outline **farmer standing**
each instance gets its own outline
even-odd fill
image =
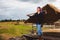
[[[39,38],[39,40],[42,40],[41,35],[42,37],[42,32],[41,25],[42,27],[41,20],[42,22],[43,18],[40,19],[41,16],[42,18],[42,13],[43,15],[42,10],[40,7],[37,7],[37,13],[35,14],[37,18],[36,27],[37,27],[37,31]]]
[[[42,40],[41,35],[42,37],[42,27],[41,29],[43,20],[43,15],[44,13],[40,7],[37,7],[37,12],[33,14],[35,15],[32,15],[36,18],[32,21],[36,21],[35,22],[37,29],[37,33],[39,37],[39,40]],[[29,14],[28,16],[30,16]]]

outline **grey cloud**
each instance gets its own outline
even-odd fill
[[[18,0],[21,1],[26,2],[35,3],[39,3],[44,1],[51,2],[55,2],[57,0]]]
[[[7,19],[22,19],[26,18],[24,14],[25,14],[23,11],[27,10],[25,9],[14,8],[12,7],[13,8],[3,5],[0,4],[0,20]],[[23,15],[23,16],[22,17],[22,15]]]
[[[9,19],[9,17],[5,15],[0,15],[0,20]]]
[[[22,1],[27,2],[31,0],[20,0],[18,1]]]
[[[57,0],[47,0],[50,2],[55,2]]]
[[[13,9],[9,7],[3,6],[1,4],[0,9],[0,20],[3,19],[24,19],[25,18],[26,19],[27,18],[25,13],[28,13],[26,12],[27,10],[28,9],[23,9],[15,8]],[[23,16],[22,17],[22,15],[23,15]]]
[[[38,3],[43,0],[18,0],[20,1],[27,2],[34,3]]]
[[[32,10],[33,8],[31,9],[31,8],[27,8],[27,9],[24,8],[25,9],[13,8],[13,7],[7,5],[7,6],[3,2],[0,2],[0,19],[9,19],[10,18],[10,19],[24,19],[27,18],[26,13],[31,13],[34,12],[34,10]],[[19,0],[20,2],[23,1],[23,2],[30,2],[30,3],[40,3],[39,5],[42,5],[48,2],[54,2],[55,0]],[[28,10],[30,10],[28,11]],[[18,0],[17,0],[18,1]]]

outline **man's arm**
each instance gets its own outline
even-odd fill
[[[27,16],[31,17],[32,16],[36,13],[31,13],[33,14],[27,14]]]

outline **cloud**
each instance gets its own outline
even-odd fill
[[[36,7],[41,6],[41,7],[47,4],[48,3],[53,3],[57,5],[55,6],[60,6],[56,4],[59,4],[59,2],[55,0],[0,0],[0,19],[27,19],[29,17],[25,16],[30,13],[35,13],[36,11]]]
[[[33,4],[37,4],[37,5],[42,7],[43,6],[49,3],[52,3],[57,1],[55,0],[19,0],[17,1],[24,2]]]
[[[12,19],[19,19],[19,18],[23,19],[23,18],[27,18],[25,17],[28,10],[30,10],[30,13],[32,9],[29,8],[32,8],[35,9],[33,8],[35,6],[35,4],[25,3],[24,2],[20,2],[16,0],[2,0],[0,1],[0,15],[2,15],[3,16],[4,15],[5,18],[7,19],[5,16],[6,16]],[[24,15],[22,16],[22,15]],[[1,17],[1,16],[0,16]]]
[[[29,2],[34,3],[38,3],[43,0],[20,0],[18,1]]]
[[[55,2],[57,0],[47,0],[50,2]]]
[[[57,0],[57,1],[53,3],[59,10],[60,8],[60,0]]]
[[[46,1],[49,2],[55,2],[57,0],[18,0],[20,1],[27,2],[34,3],[38,3]]]

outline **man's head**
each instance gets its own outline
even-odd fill
[[[41,7],[37,7],[37,12],[41,12]]]

